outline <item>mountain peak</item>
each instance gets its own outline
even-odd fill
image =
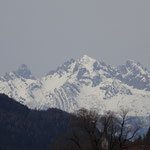
[[[68,72],[69,69],[72,63],[76,62],[75,61],[74,59],[71,59],[63,63],[63,65],[59,66],[56,70],[52,70],[46,75],[52,75],[57,72],[60,76],[62,76],[60,75],[64,72],[62,71]]]
[[[16,72],[15,70],[15,74],[24,78],[29,79],[33,79],[36,77],[33,77],[30,70],[27,66],[26,64],[21,64],[23,65],[20,65],[18,69],[17,70]]]
[[[78,62],[79,62],[84,65],[85,63],[85,65],[90,64],[94,65],[92,64],[97,61],[95,60],[97,59],[94,59],[86,55],[83,55],[79,60],[78,58]]]
[[[94,61],[92,60],[96,61],[96,60],[86,55],[84,55],[79,59],[81,60],[92,61],[90,60]]]
[[[128,70],[131,70],[135,72],[135,71],[142,74],[145,74],[148,70],[145,68],[138,62],[131,60],[127,60],[126,63],[126,67],[130,69]]]
[[[140,63],[137,62],[133,60],[128,60],[127,59],[126,64],[127,67],[140,66]]]
[[[18,70],[29,70],[28,66],[25,64],[21,64],[18,68]]]

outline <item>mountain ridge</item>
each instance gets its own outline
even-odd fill
[[[102,109],[101,113],[107,110],[117,111],[123,107],[131,109],[133,115],[137,114],[146,116],[150,114],[150,105],[148,100],[150,99],[150,72],[141,65],[141,64],[134,61],[128,60],[125,65],[121,65],[117,67],[113,67],[102,62],[92,58],[86,55],[76,60],[72,59],[59,66],[56,70],[51,71],[47,74],[40,78],[35,78],[31,73],[31,72],[26,65],[22,65],[19,69],[21,71],[12,72],[8,73],[3,77],[0,78],[0,93],[4,93],[30,108],[35,109],[39,109],[58,108],[66,111],[71,112],[82,107],[90,109]]]

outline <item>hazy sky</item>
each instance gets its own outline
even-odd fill
[[[0,75],[4,75],[5,73],[16,69],[19,65],[23,63],[27,64],[32,71],[33,75],[40,76],[45,74],[54,69],[65,61],[71,58],[78,58],[85,54],[98,60],[102,60],[108,64],[112,65],[123,64],[126,60],[131,59],[138,61],[146,67],[150,68],[150,0],[0,0]]]

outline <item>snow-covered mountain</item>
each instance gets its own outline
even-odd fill
[[[66,111],[71,112],[82,107],[89,109],[96,109],[102,113],[107,110],[118,111],[123,108],[124,109],[129,109],[131,115],[148,116],[150,115],[150,72],[139,64],[133,61],[127,61],[125,65],[114,67],[107,65],[103,62],[98,61],[85,55],[83,57],[77,60],[72,59],[66,62],[55,70],[51,71],[43,77],[36,79],[26,65],[21,65],[18,70],[8,73],[4,76],[0,78],[0,93],[4,93],[20,102],[21,103],[28,106],[29,108],[44,109],[55,107]]]

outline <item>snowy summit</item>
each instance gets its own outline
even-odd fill
[[[55,70],[51,71],[46,75],[38,79],[36,79],[26,65],[21,65],[18,70],[13,72],[7,73],[2,77],[0,77],[0,93],[4,93],[30,108],[44,109],[53,108],[58,108],[66,111],[71,112],[82,107],[89,109],[94,109],[98,110],[102,113],[107,110],[118,111],[123,108],[129,109],[131,115],[148,116],[150,113],[150,72],[146,69],[139,63],[132,61],[127,61],[125,65],[121,65],[117,67],[112,67],[104,63],[105,62],[98,61],[86,55],[76,60],[71,59],[60,66]]]

